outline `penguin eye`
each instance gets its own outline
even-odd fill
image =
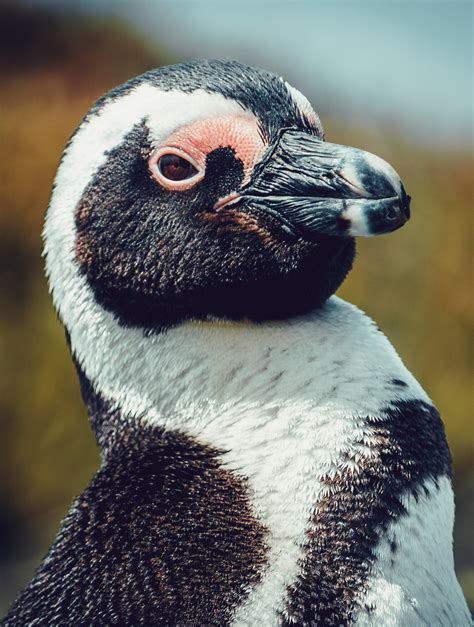
[[[151,176],[164,188],[174,191],[183,191],[192,187],[204,177],[205,164],[200,165],[196,160],[187,153],[180,149],[173,147],[162,147],[152,154],[148,163]]]
[[[163,177],[171,181],[182,181],[190,178],[197,174],[197,169],[187,160],[179,155],[169,153],[171,154],[165,154],[160,157],[157,164],[159,170]]]

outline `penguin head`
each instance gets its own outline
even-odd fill
[[[395,171],[384,160],[359,150],[324,142],[320,120],[305,97],[276,75],[231,61],[194,61],[151,71],[118,87],[99,100],[85,118],[67,146],[57,176],[44,232],[47,269],[58,309],[79,306],[85,290],[74,290],[79,281],[99,306],[113,315],[121,325],[156,330],[190,318],[275,319],[304,313],[322,304],[338,288],[353,264],[355,236],[390,232],[407,221],[409,200]]]

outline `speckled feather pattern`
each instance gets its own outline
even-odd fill
[[[377,570],[374,552],[391,523],[407,515],[408,511],[403,502],[411,496],[416,500],[427,497],[438,488],[438,478],[450,478],[450,457],[442,424],[436,410],[428,404],[420,401],[395,401],[392,406],[386,406],[375,419],[368,417],[367,424],[373,437],[372,455],[353,460],[353,470],[323,480],[327,492],[318,502],[315,514],[309,524],[300,573],[297,580],[290,588],[290,598],[282,619],[282,625],[298,624],[339,625],[351,625],[357,614],[371,614],[377,608],[377,599],[371,604],[363,598],[367,583]],[[395,569],[395,559],[399,541],[394,533],[390,549],[393,556],[391,567]],[[410,624],[415,617],[407,613],[406,619]]]
[[[177,432],[170,432],[133,422],[119,421],[108,425],[107,446],[101,468],[71,509],[54,544],[31,584],[13,607],[3,624],[8,626],[33,625],[153,625],[166,626],[212,625],[217,626],[229,624],[235,608],[259,581],[265,565],[265,529],[255,518],[249,507],[247,483],[223,468],[216,450],[200,444]],[[112,421],[118,416],[108,414],[107,404],[88,398]]]

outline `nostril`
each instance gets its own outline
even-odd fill
[[[400,216],[400,210],[398,206],[391,205],[386,208],[385,213],[385,217],[387,221],[392,221],[397,220]]]

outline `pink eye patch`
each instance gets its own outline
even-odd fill
[[[263,153],[266,147],[259,132],[256,119],[252,116],[243,114],[236,116],[229,116],[202,120],[181,128],[168,137],[150,158],[150,169],[153,175],[161,185],[170,189],[183,190],[189,188],[204,176],[207,155],[217,149],[230,147],[235,152],[235,157],[242,162],[244,169],[244,183],[248,180],[255,165]],[[196,170],[197,175],[181,181],[178,184],[163,177],[155,176],[156,164],[159,158],[168,152],[186,158]]]

